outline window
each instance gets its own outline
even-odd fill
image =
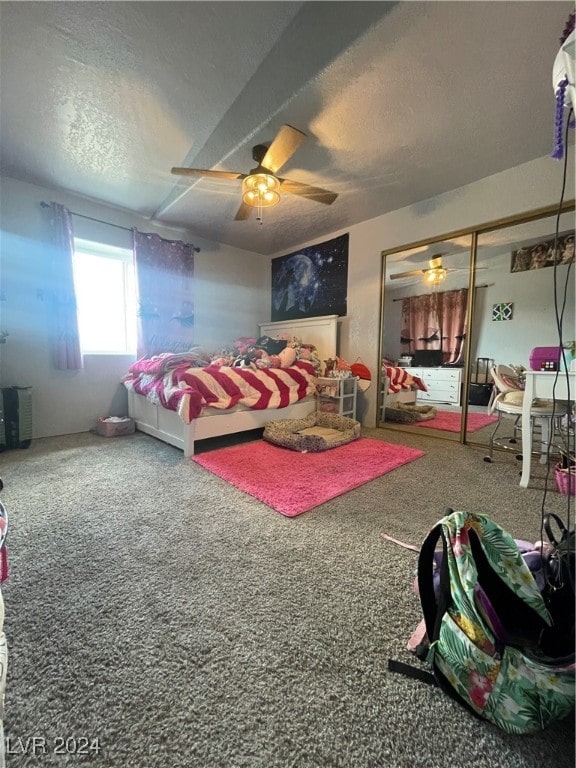
[[[136,294],[133,255],[131,250],[75,238],[75,250],[73,260],[74,279],[77,302],[79,332],[82,354],[136,354]]]

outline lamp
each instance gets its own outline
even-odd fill
[[[262,222],[262,208],[276,205],[280,200],[280,196],[278,191],[280,187],[280,183],[278,179],[272,175],[267,173],[252,173],[243,179],[242,186],[242,199],[245,204],[258,209],[258,219]]]

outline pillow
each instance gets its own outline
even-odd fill
[[[270,355],[277,355],[287,347],[287,339],[273,339],[267,336],[263,336],[258,338],[255,343],[256,347],[263,349]]]
[[[522,406],[523,402],[524,392],[519,390],[507,392],[502,396],[501,401],[513,405]]]
[[[298,430],[297,434],[317,436],[323,438],[326,442],[330,442],[339,439],[343,438],[343,432],[340,430],[319,426],[314,426]]]

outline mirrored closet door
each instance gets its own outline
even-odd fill
[[[472,236],[467,233],[438,241],[423,243],[401,251],[385,253],[383,266],[384,284],[382,311],[382,356],[383,364],[380,392],[380,425],[406,431],[422,430],[450,440],[459,440],[462,426],[462,384],[466,361],[466,339],[468,323],[470,268]]]
[[[534,365],[534,348],[558,348],[558,326],[561,321],[566,345],[576,338],[574,306],[574,201],[555,206],[434,239],[411,244],[401,249],[383,251],[381,311],[381,369],[379,373],[379,426],[488,447],[495,420],[488,407],[491,393],[490,366],[500,363],[528,368]]]
[[[575,306],[574,211],[566,211],[559,216],[551,215],[480,232],[477,239],[476,264],[483,270],[477,273],[477,286],[475,290],[469,366],[470,384],[466,443],[488,446],[493,426],[479,427],[478,421],[486,410],[483,400],[482,387],[474,382],[483,382],[483,366],[477,369],[476,360],[486,358],[491,365],[502,364],[514,368],[537,369],[544,363],[554,364],[558,363],[559,325],[563,328],[562,339],[567,346],[576,338]]]

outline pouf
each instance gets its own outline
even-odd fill
[[[302,419],[288,419],[271,422],[265,426],[263,436],[265,440],[285,448],[302,452],[318,452],[337,447],[360,438],[361,424],[353,419],[326,412],[315,412]]]

